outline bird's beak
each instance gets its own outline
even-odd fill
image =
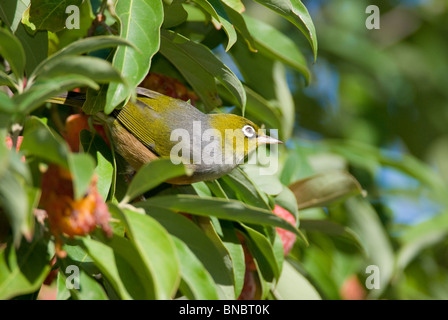
[[[272,137],[265,135],[261,135],[263,136],[258,136],[257,140],[258,144],[282,144],[283,142]]]

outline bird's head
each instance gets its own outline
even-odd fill
[[[234,159],[241,161],[254,151],[255,151],[258,146],[266,144],[278,144],[283,142],[267,135],[253,122],[243,117],[232,114],[210,114],[210,126],[219,132],[223,142],[221,145],[227,157],[229,156],[229,152],[232,152]]]

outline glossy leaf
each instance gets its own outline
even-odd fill
[[[170,159],[157,159],[159,160],[152,161],[144,165],[133,178],[126,193],[125,197],[121,202],[128,202],[138,196],[148,191],[162,183],[170,179],[184,175],[191,175],[192,171],[182,165],[174,165]]]
[[[237,35],[236,31],[229,18],[226,12],[222,3],[218,0],[192,0],[200,6],[216,20],[222,27],[228,38],[228,40],[225,51],[227,51],[234,45],[237,40]]]
[[[31,233],[28,222],[29,207],[28,198],[26,193],[25,186],[22,179],[9,170],[6,170],[0,177],[0,202],[2,210],[8,219],[12,229],[14,245],[19,246],[22,234],[27,234],[29,239],[30,238],[29,234]]]
[[[259,19],[256,19],[246,15],[243,15],[246,24],[256,43],[256,47],[260,52],[260,53],[279,60],[295,69],[299,72],[303,74],[307,82],[309,81],[310,73],[304,56],[300,50],[291,39],[291,38],[282,33],[277,29]]]
[[[72,273],[65,274],[64,271],[67,267],[67,263],[64,263],[58,273],[57,281],[58,289],[58,300],[65,300],[71,297],[76,300],[108,300],[107,295],[100,283],[96,280],[87,274],[83,269],[79,269],[79,276],[78,280],[79,288],[67,289],[67,275],[70,275]],[[69,279],[69,284],[73,284],[73,279],[71,282]]]
[[[75,56],[91,52],[97,50],[119,46],[127,46],[134,47],[129,41],[115,36],[96,36],[94,37],[90,37],[85,39],[81,39],[70,44],[58,51],[54,54],[41,63],[36,68],[33,73],[40,73],[40,70],[47,66],[47,62],[57,60],[55,59],[70,56]]]
[[[22,16],[25,11],[30,4],[30,0],[20,0],[18,1],[4,1],[0,2],[0,17],[10,29],[14,34],[18,27],[21,22]]]
[[[169,209],[204,216],[213,216],[227,220],[237,221],[265,225],[277,226],[302,236],[299,230],[283,219],[278,217],[271,212],[263,209],[247,205],[239,201],[231,200],[227,200],[216,198],[202,198],[190,195],[178,195],[174,196],[161,196],[151,198],[144,202],[139,202],[136,206],[145,208],[156,207]]]
[[[28,21],[33,31],[40,30],[47,30],[52,32],[56,32],[61,30],[66,27],[66,21],[69,17],[72,12],[66,12],[69,5],[73,5],[79,8],[83,0],[58,1],[60,0],[33,0],[27,12],[29,16]]]
[[[254,0],[263,5],[277,13],[281,15],[296,26],[305,36],[308,40],[311,45],[315,60],[317,56],[317,40],[315,28],[311,18],[306,8],[300,0]]]
[[[47,126],[38,117],[30,117],[23,128],[25,128],[23,142],[21,146],[21,150],[25,151],[27,155],[33,155],[54,163],[55,163],[68,169],[68,154],[69,152],[68,147],[61,138],[53,134]]]
[[[229,251],[228,251],[221,238],[218,234],[220,227],[219,221],[215,218],[205,217],[197,217],[195,220],[206,236],[210,239],[214,246],[220,256],[226,270],[227,277],[232,279],[234,281],[235,277],[234,273],[235,269],[232,262],[232,258]],[[236,290],[235,286],[223,286],[219,286],[219,287],[224,297],[228,299],[235,299],[236,295]]]
[[[50,255],[48,251],[48,243],[38,236],[30,243],[23,241],[17,250],[11,244],[0,250],[0,299],[9,299],[21,295],[31,293],[39,289],[50,270]]]
[[[159,49],[160,41],[160,30],[163,20],[163,8],[161,0],[137,0],[133,1],[117,1],[115,10],[120,22],[120,37],[125,39],[134,44],[136,48],[126,47],[119,47],[114,54],[112,61],[113,66],[117,68],[126,80],[128,84],[131,88],[135,88],[144,78],[149,70],[152,58]],[[108,88],[105,112],[108,114],[120,103],[127,99],[131,93],[128,87],[124,84],[112,82]]]
[[[359,197],[352,197],[346,201],[345,205],[347,212],[348,225],[355,233],[359,235],[362,244],[366,251],[370,263],[378,266],[381,271],[379,276],[380,280],[380,284],[379,289],[370,292],[371,297],[378,297],[382,291],[386,289],[388,284],[392,277],[394,266],[394,254],[392,246],[385,230],[376,212],[368,202]]]
[[[142,258],[151,271],[153,277],[156,299],[168,299],[173,298],[177,288],[180,275],[180,264],[175,246],[165,229],[155,220],[149,216],[126,209],[124,215],[127,227],[127,232],[130,239],[137,249]]]
[[[283,266],[283,270],[280,278],[275,288],[275,298],[282,300],[322,300],[318,292],[308,280],[295,268],[286,260]]]
[[[358,235],[349,228],[345,226],[336,223],[330,220],[324,219],[301,219],[301,228],[307,231],[311,231],[318,232],[321,234],[325,234],[334,237],[336,237],[340,240],[345,243],[354,244],[364,255],[365,249]]]
[[[7,94],[2,91],[0,91],[0,112],[5,113],[13,113],[15,110],[15,106],[11,99]]]
[[[284,262],[282,261],[277,261],[272,244],[270,242],[267,237],[260,232],[248,226],[243,224],[244,229],[251,241],[248,241],[249,249],[252,254],[257,261],[259,266],[262,270],[260,271],[265,274],[265,278],[271,280],[271,276],[278,280],[281,268],[279,268],[278,262]],[[268,274],[266,277],[266,272]]]
[[[74,198],[79,199],[83,197],[86,193],[91,184],[95,168],[95,164],[93,158],[89,154],[83,153],[70,153],[68,157],[68,162],[70,171],[72,175],[74,191]]]
[[[45,65],[34,75],[39,79],[50,79],[70,74],[83,76],[99,83],[115,81],[116,82],[122,82],[123,80],[119,72],[108,62],[102,59],[93,57],[83,56],[63,56],[56,59],[51,59],[45,63]]]
[[[15,34],[22,44],[26,57],[25,72],[28,77],[32,74],[33,70],[44,60],[48,57],[48,31],[39,31],[32,35],[26,30],[24,24],[19,24],[17,30]]]
[[[299,225],[299,217],[298,206],[297,201],[294,194],[290,189],[285,186],[283,186],[282,190],[275,198],[275,204],[276,204],[290,212],[293,215],[296,222],[297,226]]]
[[[237,168],[230,173],[222,177],[221,180],[225,183],[232,189],[233,189],[238,199],[250,205],[269,210],[271,209],[268,202],[266,195],[261,192],[259,186],[251,181],[245,172],[241,168]]]
[[[236,228],[232,222],[222,220],[224,221],[219,221],[221,229],[219,235],[231,258],[233,269],[234,282],[235,290],[235,296],[238,297],[241,293],[244,283],[245,267],[246,269],[244,251],[236,232]]]
[[[233,279],[228,268],[225,264],[224,257],[217,249],[213,243],[196,224],[180,214],[164,208],[156,207],[145,207],[146,213],[154,218],[173,236],[184,242],[199,260],[210,274],[216,284],[216,288],[220,299],[229,299],[234,296]]]
[[[152,278],[147,268],[137,250],[130,241],[114,235],[111,239],[109,239],[104,243],[84,237],[81,239],[83,247],[104,275],[121,299],[155,299],[154,290]]]
[[[234,8],[224,3],[223,2],[223,6],[229,20],[233,26],[245,40],[248,46],[251,51],[255,52],[257,51],[256,47],[255,42],[251,33],[248,28],[244,19],[241,13],[239,12]]]
[[[108,194],[112,184],[115,178],[115,172],[113,162],[114,162],[111,151],[105,141],[97,134],[92,135],[91,133],[86,130],[82,130],[80,134],[80,140],[83,146],[83,149],[93,157],[96,161],[95,174],[100,178],[97,182],[97,189],[102,199],[107,199]]]
[[[28,113],[41,106],[45,101],[66,91],[72,90],[78,87],[82,87],[86,86],[97,89],[98,85],[93,81],[85,76],[75,75],[63,75],[51,79],[38,81],[33,84],[30,88],[26,90],[21,94],[14,96],[13,100],[18,106],[20,110]]]
[[[173,63],[191,85],[204,103],[209,111],[220,105],[220,101],[217,97],[217,90],[214,81],[215,77],[223,86],[229,90],[236,99],[239,105],[244,110],[246,102],[246,95],[243,86],[240,81],[230,69],[226,66],[205,46],[196,43],[180,35],[173,32],[162,32],[161,53],[169,60]]]
[[[421,251],[438,243],[446,239],[446,235],[448,234],[448,214],[444,212],[428,220],[413,226],[406,230],[400,235],[400,239],[403,243],[397,255],[397,272],[401,272],[408,266],[410,262],[417,258]]]
[[[195,255],[191,249],[183,242],[177,238],[173,237],[179,259],[182,262],[180,266],[181,272],[182,280],[188,287],[188,291],[193,293],[190,299],[205,300],[217,300],[219,298],[215,284],[210,274],[204,267],[200,260]],[[179,288],[182,292],[182,283]]]
[[[331,171],[319,174],[295,182],[288,187],[292,190],[296,197],[299,209],[322,206],[326,206],[345,199],[348,197],[358,194],[362,194],[363,192],[361,187],[355,178],[348,173],[343,171]]]
[[[21,79],[23,77],[25,66],[26,61],[25,52],[21,43],[15,36],[5,29],[0,28],[0,56],[7,60],[11,68],[17,79]]]
[[[171,28],[176,26],[184,22],[188,18],[188,14],[186,10],[184,8],[181,0],[177,0],[172,3],[168,5],[164,5],[164,19],[162,27],[165,28]]]
[[[241,0],[222,0],[222,2],[226,4],[228,6],[232,8],[236,11],[240,13],[244,12],[245,11],[245,7]]]

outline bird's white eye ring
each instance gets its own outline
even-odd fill
[[[242,129],[243,132],[245,136],[249,138],[253,138],[254,137],[256,133],[254,128],[253,127],[249,125],[245,125]]]

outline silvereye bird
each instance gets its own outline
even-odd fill
[[[117,152],[136,170],[146,163],[158,158],[169,158],[174,163],[182,163],[193,170],[193,175],[173,179],[167,182],[174,184],[188,184],[200,181],[216,179],[230,172],[238,165],[244,162],[244,159],[260,145],[281,143],[282,142],[262,133],[259,127],[251,121],[238,115],[221,113],[215,114],[205,114],[185,101],[177,99],[143,88],[137,88],[138,97],[135,102],[129,101],[121,110],[116,110],[109,116],[99,113],[98,117],[107,124]],[[85,98],[79,94],[74,97],[67,96],[62,103],[69,105],[78,105]],[[54,98],[51,102],[61,103],[61,98]]]

